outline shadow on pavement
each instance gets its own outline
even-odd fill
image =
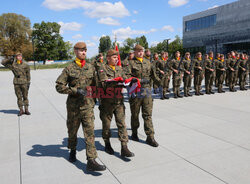
[[[20,112],[17,110],[12,109],[8,110],[0,110],[0,113],[9,114],[16,114],[16,115]]]

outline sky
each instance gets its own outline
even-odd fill
[[[113,42],[116,34],[118,43],[122,44],[127,37],[134,38],[140,36],[145,35],[150,46],[155,45],[165,39],[171,39],[173,41],[176,35],[182,36],[182,17],[188,15],[215,7],[237,1],[238,0],[125,0],[98,0],[94,1],[84,0],[9,0],[1,3],[0,10],[0,14],[7,13],[17,13],[29,18],[31,22],[32,27],[34,23],[49,22],[56,22],[60,24],[61,28],[60,32],[64,39],[64,41],[71,41],[73,44],[79,41],[83,41],[87,43],[88,52],[87,53],[88,57],[92,57],[98,53],[99,40],[101,36],[110,36]]]

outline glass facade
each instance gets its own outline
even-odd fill
[[[215,14],[213,15],[212,15],[204,17],[197,19],[192,20],[190,21],[186,21],[185,24],[185,31],[188,32],[190,31],[202,29],[210,27],[216,25],[216,14]]]

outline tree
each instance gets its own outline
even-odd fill
[[[99,53],[106,53],[111,47],[111,40],[109,36],[102,36],[99,41],[100,41],[99,44]]]
[[[31,24],[29,18],[22,16],[24,15],[20,15],[13,13],[5,13],[7,14],[2,14],[0,17],[0,51],[2,55],[7,57],[13,55],[17,52],[21,52],[26,54],[23,55],[26,56],[31,55],[30,51],[31,45],[31,40],[30,42],[31,34]]]
[[[54,22],[50,22],[44,23],[46,22],[42,21],[41,24],[37,23],[35,23],[33,27],[32,38],[35,45],[35,56],[36,60],[41,60],[45,61],[46,59],[53,60],[61,60],[68,59],[69,57],[68,53],[67,46],[63,40],[62,36],[59,33],[60,29],[60,25],[58,23]]]
[[[146,38],[144,35],[140,37],[136,37],[135,41],[137,43],[135,44],[140,44],[142,46],[146,49],[148,49],[148,43]]]

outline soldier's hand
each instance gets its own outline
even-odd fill
[[[149,84],[151,82],[147,79],[141,79],[141,84]]]
[[[178,70],[174,70],[174,72],[178,74]]]
[[[188,71],[185,72],[188,74],[190,74],[190,72]]]
[[[198,67],[200,71],[201,69],[202,71],[202,67]]]
[[[160,69],[160,73],[164,75],[165,73],[161,70]]]
[[[77,88],[77,94],[84,96],[86,95],[86,91],[81,88]]]

